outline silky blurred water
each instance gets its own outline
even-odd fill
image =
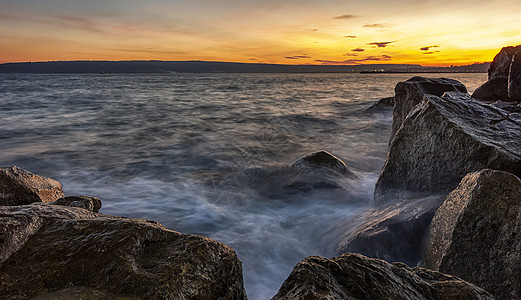
[[[365,114],[364,110],[375,100],[393,95],[396,83],[410,78],[414,74],[236,74],[58,75],[0,74],[0,166],[16,165],[38,174],[51,177],[61,182],[67,195],[83,194],[101,197],[103,204],[102,213],[153,219],[172,230],[208,236],[233,247],[242,261],[247,292],[250,299],[268,299],[274,295],[295,264],[309,255],[333,256],[342,230],[337,226],[370,205],[375,183],[386,155],[392,117],[390,113]],[[341,158],[360,177],[355,180],[339,179],[340,190],[311,190],[269,196],[254,186],[255,176],[268,173],[289,164],[303,155],[318,150],[326,150]],[[459,80],[472,91],[486,80],[486,74],[434,74]]]

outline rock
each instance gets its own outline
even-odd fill
[[[296,169],[304,173],[328,172],[333,171],[346,176],[355,176],[353,172],[348,169],[346,165],[342,160],[328,152],[323,150],[317,152],[311,153],[299,159],[292,163],[289,167]]]
[[[502,48],[498,54],[494,58],[488,70],[488,79],[490,80],[499,77],[509,77],[510,66],[512,61],[512,57],[513,57],[515,53],[521,50],[521,45],[516,46],[510,46]]]
[[[394,97],[386,97],[388,98],[383,98],[377,101],[364,111],[364,113],[370,113],[383,111],[391,109],[394,107]]]
[[[100,298],[149,299],[246,299],[243,283],[241,263],[232,249],[225,245],[204,237],[184,234],[168,230],[154,221],[107,216],[78,208],[44,204],[32,204],[24,206],[0,206],[1,254],[4,259],[0,263],[0,295],[7,299],[23,299],[37,297],[41,299],[55,299],[61,295],[73,294],[79,299],[101,294]]]
[[[446,93],[442,98],[428,94],[423,103],[410,112],[392,141],[383,169],[375,187],[375,203],[379,205],[407,198],[416,198],[436,194],[447,194],[455,188],[463,177],[470,172],[488,168],[508,171],[518,176],[521,175],[521,120],[505,111],[468,98],[468,94],[454,93]]]
[[[393,116],[391,139],[391,141],[396,132],[400,127],[403,121],[408,114],[415,106],[423,101],[425,95],[429,94],[438,96],[442,96],[447,91],[458,91],[463,93],[467,93],[466,87],[460,82],[455,80],[443,78],[427,78],[416,76],[406,81],[398,83],[395,88]]]
[[[338,254],[352,252],[359,253],[374,258],[384,259],[388,262],[403,262],[410,266],[415,266],[419,264],[423,252],[424,240],[429,225],[438,207],[442,204],[444,197],[429,197],[412,201],[396,203],[380,209],[374,208],[370,209],[352,220],[350,224],[353,229],[346,233],[342,239],[337,250]]]
[[[519,106],[519,104],[515,102],[507,102],[501,101],[497,101],[491,104],[491,105],[504,110],[510,113],[520,113],[521,111],[521,106]]]
[[[476,89],[472,95],[472,98],[479,100],[486,101],[507,100],[509,99],[508,94],[507,88],[508,84],[508,77],[496,77],[486,82],[482,85]]]
[[[93,212],[99,212],[102,206],[101,200],[97,197],[85,196],[70,196],[61,198],[50,204],[58,205],[83,208]]]
[[[521,221],[520,217],[521,207],[521,181],[515,176],[506,172],[487,169],[466,175],[457,188],[449,194],[443,204],[436,213],[431,226],[429,240],[424,261],[424,265],[429,268],[460,277],[484,288],[499,299],[521,299]]]
[[[37,175],[15,166],[10,167],[4,167],[0,168],[0,205],[22,205],[37,202],[52,202],[64,196],[61,184],[57,181],[50,178]]]
[[[521,50],[514,54],[511,65],[510,66],[510,70],[508,80],[508,95],[511,101],[521,101]]]
[[[298,263],[272,300],[304,299],[308,300],[343,299],[349,300],[362,299],[413,299],[417,300],[434,299],[495,299],[482,289],[458,278],[422,268],[410,268],[401,263],[390,264],[382,260],[369,258],[356,254],[349,253],[330,259],[315,256],[309,257]]]

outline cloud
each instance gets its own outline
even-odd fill
[[[353,48],[355,49],[351,49],[351,51],[356,52],[362,52],[366,50],[363,48]]]
[[[368,28],[387,28],[388,26],[388,24],[382,23],[375,23],[373,24],[369,24],[363,25],[363,27]]]
[[[437,53],[441,51],[429,51],[421,53],[427,55]]]
[[[103,25],[99,23],[93,21],[87,18],[76,16],[55,16],[54,18],[60,23],[65,23],[60,25],[70,26],[68,27],[73,27],[87,31],[98,33],[105,33],[105,30],[102,29]]]
[[[354,57],[359,55],[355,53],[346,53],[342,55],[345,56],[354,56]]]
[[[388,61],[392,59],[392,57],[387,55],[382,55],[380,56],[369,56],[364,58],[358,59],[351,59],[339,61],[327,60],[314,60],[317,62],[324,64],[360,64],[361,62],[374,61]]]
[[[358,36],[352,35],[346,35],[343,37],[348,38],[355,38]]]
[[[342,20],[357,18],[357,16],[356,15],[346,14],[345,15],[341,15],[333,18],[334,19],[344,19]]]
[[[309,56],[305,55],[295,55],[297,56],[293,56],[283,57],[286,59],[303,59],[310,58]]]
[[[319,30],[315,28],[311,28],[313,29],[306,29],[306,31],[309,31],[316,32]]]
[[[368,43],[367,45],[375,46],[379,48],[384,48],[388,46],[389,44],[394,43],[397,41],[392,41],[390,42],[376,42]]]
[[[428,46],[420,48],[421,51],[428,51],[432,48],[436,48],[440,46],[438,45],[430,45],[432,46]]]

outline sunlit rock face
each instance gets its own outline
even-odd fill
[[[521,50],[516,52],[512,58],[512,62],[510,66],[510,70],[508,80],[508,95],[511,101],[521,101]]]
[[[466,175],[457,188],[451,192],[436,213],[431,226],[429,238],[423,264],[426,267],[459,277],[484,288],[499,299],[521,299],[521,220],[520,216],[521,208],[521,182],[519,178],[507,172],[486,169]]]
[[[92,212],[82,208],[43,204],[32,204],[23,206],[0,206],[0,240],[0,294],[7,299],[24,299],[38,297],[45,299],[58,299],[65,295],[74,295],[79,298],[112,299],[246,299],[243,287],[242,266],[234,250],[225,245],[205,237],[183,234],[168,230],[154,221],[107,216]]]
[[[37,202],[52,202],[64,196],[61,184],[57,181],[50,178],[37,175],[15,166],[0,168],[0,205],[22,205]]]
[[[517,115],[484,103],[470,99],[466,93],[450,92],[441,97],[426,94],[425,102],[415,107],[409,114],[391,142],[387,158],[375,188],[375,202],[380,205],[402,199],[426,196],[436,194],[447,194],[455,188],[463,177],[470,172],[490,168],[508,171],[519,176],[521,172],[521,118]]]
[[[488,79],[490,80],[499,77],[509,77],[510,66],[512,61],[512,58],[516,52],[521,51],[521,45],[517,46],[511,46],[503,47],[500,51],[494,58],[488,70]]]
[[[391,264],[382,260],[369,258],[358,254],[349,253],[330,259],[315,256],[309,257],[298,263],[272,300],[304,299],[308,300],[341,299],[450,299],[495,299],[484,290],[472,284],[455,277],[422,268],[410,268],[402,263]]]
[[[443,78],[427,78],[416,76],[406,81],[398,83],[395,88],[393,116],[391,139],[392,140],[395,134],[408,114],[415,106],[423,101],[425,95],[432,95],[441,96],[448,91],[456,91],[466,93],[467,91],[466,87],[460,82],[456,80]]]
[[[425,237],[432,219],[437,209],[443,201],[445,197],[433,196],[431,197],[393,203],[383,208],[372,208],[362,213],[351,221],[351,229],[345,233],[341,240],[337,249],[337,253],[346,253],[350,252],[359,253],[373,258],[377,258],[385,260],[389,262],[403,262],[410,266],[417,266],[421,258]]]

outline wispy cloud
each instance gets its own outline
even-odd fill
[[[397,41],[392,41],[390,42],[376,42],[368,43],[367,45],[375,46],[379,48],[384,48],[388,46],[392,43],[394,43]]]
[[[355,38],[358,36],[352,35],[346,35],[343,37],[348,38]]]
[[[63,25],[80,29],[87,31],[98,33],[105,33],[106,31],[102,29],[104,27],[99,23],[87,18],[78,16],[54,16],[55,20]]]
[[[385,28],[389,27],[389,25],[385,23],[372,23],[374,24],[369,24],[363,25],[363,27],[368,28]]]
[[[312,28],[310,29],[306,29],[306,31],[309,31],[316,32],[319,30],[316,28]]]
[[[363,48],[353,48],[355,49],[351,49],[351,51],[356,52],[362,52],[366,50]]]
[[[355,57],[359,55],[356,53],[346,53],[342,55],[345,56],[351,56]]]
[[[332,19],[340,19],[344,20],[356,18],[358,17],[355,15],[349,14],[345,14],[343,15],[337,16]]]
[[[427,55],[434,54],[439,52],[441,51],[426,51],[428,52],[424,52],[421,54]]]
[[[303,59],[310,58],[309,56],[305,55],[298,55],[294,56],[290,56],[284,57],[286,59]]]
[[[430,45],[432,46],[428,46],[420,48],[421,51],[428,51],[432,48],[437,48],[440,46],[438,45]]]

